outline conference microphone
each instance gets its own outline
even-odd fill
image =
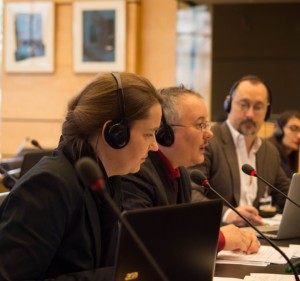
[[[167,281],[169,280],[164,273],[158,264],[148,250],[135,231],[131,226],[127,219],[122,216],[120,211],[113,200],[107,192],[104,178],[102,172],[99,168],[97,163],[91,158],[87,157],[82,157],[84,158],[79,159],[75,165],[76,170],[83,182],[84,182],[95,192],[100,193],[109,205],[111,209],[125,228],[149,262],[153,267],[159,276],[162,281]]]
[[[212,188],[204,174],[201,171],[197,170],[193,170],[190,175],[191,180],[195,183],[195,184],[200,185],[208,189],[218,196],[219,198],[223,200],[224,203],[240,217],[252,228],[261,235],[261,237],[267,241],[276,251],[278,251],[287,262],[291,268],[295,277],[295,281],[300,281],[296,270],[293,264],[283,251],[268,238],[258,229],[245,217],[232,206],[234,205],[231,204],[221,195],[214,189]]]
[[[37,148],[41,150],[43,150],[43,149],[37,140],[33,139],[32,138],[31,143],[32,145]]]
[[[252,176],[256,177],[275,190],[285,197],[285,198],[291,202],[296,206],[300,208],[300,205],[298,204],[293,200],[277,188],[263,178],[257,174],[256,170],[250,165],[248,164],[244,164],[242,167],[242,171],[246,174],[250,176]]]

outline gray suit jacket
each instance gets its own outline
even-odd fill
[[[238,160],[232,136],[226,122],[215,125],[212,129],[214,136],[211,140],[205,155],[205,163],[191,167],[190,169],[200,169],[207,177],[212,187],[216,190],[231,203],[235,207],[239,205],[240,195],[240,172],[241,167],[238,166]],[[275,147],[269,142],[265,140],[262,140],[262,144],[256,154],[256,167],[257,173],[270,183],[286,194],[287,194],[290,182],[290,181],[286,176],[280,165],[280,160],[279,155]],[[283,196],[279,193],[268,188],[266,184],[259,180],[258,181],[258,189],[256,198],[253,205],[258,208],[259,199],[262,198],[267,190],[272,195],[273,203],[282,209],[285,201]],[[199,192],[193,192],[193,201],[199,201]],[[210,192],[206,195],[210,198],[216,198],[216,195]]]

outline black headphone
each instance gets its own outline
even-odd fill
[[[124,94],[121,79],[121,77],[119,73],[114,72],[112,73],[111,73],[116,82],[117,86],[117,94],[120,111],[120,120],[118,121],[110,121],[106,126],[104,130],[104,137],[108,144],[112,147],[116,149],[120,149],[124,147],[128,144],[130,137],[130,131],[127,122],[125,114],[125,109]]]
[[[230,90],[228,95],[224,101],[224,108],[225,112],[229,113],[231,111],[231,107],[233,94],[236,89],[238,86],[242,81],[253,80],[261,83],[265,85],[267,89],[268,93],[268,104],[266,114],[264,119],[266,122],[269,118],[271,114],[272,94],[271,90],[269,87],[263,80],[256,76],[250,75],[248,75],[243,77],[234,83]]]
[[[164,146],[169,147],[173,144],[175,139],[174,134],[174,132],[171,126],[167,124],[163,111],[162,113],[161,125],[160,127],[156,132],[156,140],[160,145]]]
[[[284,135],[283,126],[279,120],[276,120],[275,122],[275,126],[274,137],[279,140],[283,140],[282,139]]]

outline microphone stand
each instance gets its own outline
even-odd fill
[[[300,205],[293,200],[277,188],[271,184],[267,181],[257,174],[254,174],[256,175],[252,175],[254,176],[261,180],[262,181],[266,184],[271,187],[282,195],[288,200],[296,206],[300,208]]]
[[[206,184],[205,182],[205,187],[209,189],[216,195],[225,202],[228,207],[232,210],[239,216],[252,228],[260,234],[268,243],[282,255],[290,266],[293,273],[296,281],[300,281],[299,277],[295,268],[293,264],[283,251],[268,238],[256,227],[245,217],[241,214],[234,208],[232,204],[231,204],[221,195],[215,190],[211,187],[211,185],[207,182]]]

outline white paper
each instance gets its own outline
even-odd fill
[[[214,276],[213,281],[239,281],[244,279],[233,278],[223,277],[215,277]]]
[[[246,261],[250,261],[267,262],[277,264],[285,264],[286,260],[282,257],[282,255],[273,248],[269,246],[261,246],[261,247],[258,252],[250,255],[248,255],[242,252],[224,251],[220,251],[218,254],[217,259],[221,259],[239,261],[243,262]],[[281,247],[280,249],[286,254],[289,259],[296,253],[297,253],[297,250],[291,248],[287,248]]]
[[[249,281],[294,281],[295,279],[294,275],[290,275],[274,274],[253,273],[252,273],[251,272],[251,276],[247,276],[242,280]]]

